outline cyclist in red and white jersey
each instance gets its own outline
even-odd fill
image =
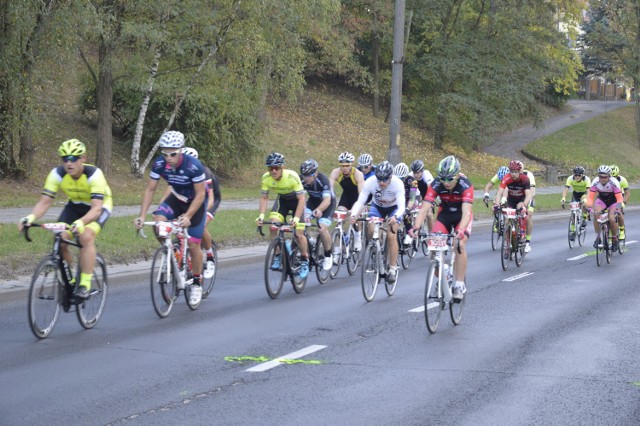
[[[598,248],[601,243],[600,232],[600,224],[596,219],[603,210],[608,209],[608,215],[610,227],[612,235],[612,252],[618,251],[618,224],[614,218],[620,211],[620,207],[623,201],[623,197],[619,182],[615,179],[611,179],[612,170],[610,166],[606,165],[601,165],[598,169],[598,176],[593,180],[589,189],[586,205],[590,209],[593,205],[594,217],[593,221],[595,233],[598,236],[594,242],[594,248]]]
[[[522,214],[527,216],[527,206],[529,206],[534,195],[529,177],[523,170],[523,166],[521,162],[513,159],[509,164],[509,174],[505,175],[502,180],[494,201],[494,205],[501,205],[506,204],[509,208],[514,208]],[[525,253],[531,252],[531,234],[530,227],[527,227]],[[505,190],[507,191],[505,197]]]

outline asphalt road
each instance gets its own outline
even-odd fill
[[[421,307],[427,260],[419,254],[409,270],[401,272],[396,294],[389,298],[381,287],[373,303],[363,302],[358,275],[349,278],[343,268],[337,279],[320,286],[312,276],[303,294],[296,295],[287,282],[279,300],[269,300],[263,286],[262,261],[221,268],[213,295],[194,313],[180,300],[168,318],[160,320],[153,312],[145,279],[112,287],[104,316],[94,330],[83,331],[73,314],[63,314],[50,339],[38,342],[27,329],[25,300],[0,303],[0,418],[3,425],[133,424],[138,425],[215,424],[233,425],[424,424],[490,425],[499,424],[637,424],[640,413],[640,377],[637,354],[640,350],[640,294],[637,290],[638,243],[630,235],[627,254],[614,256],[611,264],[597,267],[590,246],[594,233],[590,229],[586,247],[569,249],[566,240],[566,216],[536,220],[533,249],[521,267],[502,271],[498,253],[491,251],[487,227],[477,227],[469,244],[468,292],[462,325],[453,327],[445,313],[437,333],[428,336]],[[627,212],[627,229],[639,229],[640,214]],[[290,360],[272,367],[264,363],[278,357]]]

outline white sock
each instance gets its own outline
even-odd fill
[[[465,288],[465,285],[464,281],[457,281],[456,279],[455,286],[456,288],[460,288],[461,289]]]

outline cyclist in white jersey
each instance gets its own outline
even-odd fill
[[[393,166],[386,160],[376,166],[375,175],[366,180],[357,200],[351,210],[351,223],[355,223],[357,217],[367,201],[368,197],[372,195],[372,200],[368,215],[370,217],[389,218],[389,231],[387,235],[387,244],[389,260],[389,270],[386,275],[388,283],[395,283],[397,279],[397,269],[398,243],[396,235],[398,225],[402,220],[405,210],[405,190],[403,182],[393,174]]]

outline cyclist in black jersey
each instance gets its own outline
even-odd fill
[[[342,194],[338,203],[337,210],[345,211],[349,211],[357,200],[364,184],[364,176],[361,171],[353,167],[353,163],[356,158],[349,152],[343,152],[338,157],[339,167],[334,169],[330,174],[329,179],[332,190],[335,188],[335,182],[339,183],[342,188]],[[353,225],[355,232],[354,251],[359,251],[362,249],[360,229],[357,223]]]

